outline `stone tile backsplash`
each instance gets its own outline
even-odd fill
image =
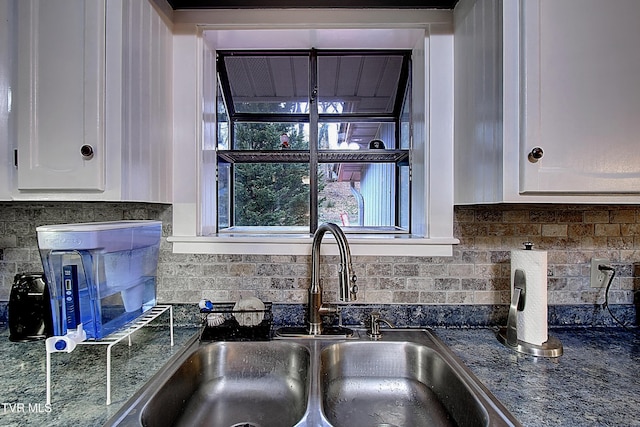
[[[509,301],[510,250],[522,248],[523,241],[533,241],[535,248],[548,251],[549,305],[595,305],[604,302],[604,290],[590,288],[590,261],[592,257],[610,259],[617,273],[608,298],[612,304],[633,304],[640,274],[640,207],[623,205],[528,205],[490,205],[460,206],[455,208],[454,235],[461,240],[452,257],[354,257],[354,267],[358,276],[360,302],[373,304],[504,305]],[[254,294],[273,303],[305,303],[310,273],[310,257],[274,255],[196,255],[173,254],[169,243],[163,240],[159,267],[158,300],[167,303],[193,303],[204,297],[214,300],[233,301],[241,295]],[[171,206],[158,204],[91,202],[0,202],[0,301],[7,301],[14,274],[23,271],[42,271],[34,227],[46,224],[131,219],[159,219],[163,221],[163,234],[171,235]],[[337,277],[335,258],[323,261],[323,275]],[[335,295],[327,295],[327,300],[332,300]]]

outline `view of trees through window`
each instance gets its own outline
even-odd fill
[[[408,174],[408,162],[399,165],[394,161],[371,162],[366,154],[372,154],[370,140],[382,140],[385,150],[408,149],[400,146],[397,130],[401,128],[399,121],[405,101],[395,99],[405,95],[407,82],[402,80],[399,66],[384,65],[393,61],[374,55],[380,65],[366,75],[360,75],[367,55],[360,54],[355,60],[346,51],[342,72],[348,71],[355,87],[338,89],[340,56],[333,52],[330,65],[317,68],[327,73],[315,79],[336,85],[336,90],[320,89],[323,111],[318,111],[318,102],[313,102],[315,94],[307,87],[298,87],[300,82],[308,82],[312,68],[302,66],[308,63],[308,56],[258,53],[244,56],[224,55],[219,59],[218,134],[218,152],[248,154],[239,161],[218,162],[218,226],[219,230],[265,229],[269,228],[299,230],[321,222],[334,222],[346,228],[371,227],[387,230],[401,229],[398,219],[408,211],[408,206],[398,206],[399,194],[408,191],[408,181],[397,177]],[[348,153],[338,154],[335,160],[323,160],[322,153]],[[404,54],[398,53],[399,62],[393,54],[386,54],[400,64]],[[317,132],[310,132],[311,123],[317,123]],[[361,152],[366,155],[357,161],[352,160]],[[370,106],[376,103],[383,106],[378,111]],[[311,155],[311,151],[322,154]]]
[[[252,164],[236,164],[234,178],[235,184],[234,205],[242,208],[236,209],[234,225],[239,226],[305,226],[309,224],[309,182],[304,181],[309,175],[309,164],[293,163],[268,163]],[[279,137],[287,135],[290,149],[308,150],[308,139],[306,142],[299,126],[284,123],[245,123],[236,127],[235,138],[235,148],[242,150],[279,150],[282,144]]]

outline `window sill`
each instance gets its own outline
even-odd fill
[[[312,237],[308,235],[266,236],[261,235],[221,235],[208,237],[178,236],[171,236],[167,239],[173,246],[173,253],[210,254],[227,254],[310,255],[311,249]],[[453,251],[453,245],[458,244],[459,240],[452,238],[442,238],[432,239],[406,235],[398,236],[358,235],[348,237],[351,254],[355,256],[451,256]],[[323,242],[323,254],[332,255],[338,255],[337,246],[329,235]]]

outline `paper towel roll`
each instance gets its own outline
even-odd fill
[[[547,251],[521,250],[512,250],[511,255],[511,292],[513,296],[515,270],[523,270],[526,281],[526,293],[524,311],[518,311],[517,320],[517,335],[519,340],[532,344],[540,345],[548,340],[547,297]]]

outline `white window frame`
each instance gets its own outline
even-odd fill
[[[358,256],[450,256],[457,241],[453,236],[453,31],[451,11],[419,10],[339,10],[297,10],[187,11],[174,13],[174,67],[173,72],[174,160],[173,234],[169,239],[175,253],[257,254],[309,255],[311,247],[311,235],[285,236],[207,235],[215,226],[215,126],[203,126],[202,115],[215,110],[215,79],[204,79],[204,70],[215,70],[215,50],[308,48],[331,49],[412,49],[412,141],[412,235],[349,235],[351,254]],[[335,245],[324,245],[327,254],[337,253]]]

